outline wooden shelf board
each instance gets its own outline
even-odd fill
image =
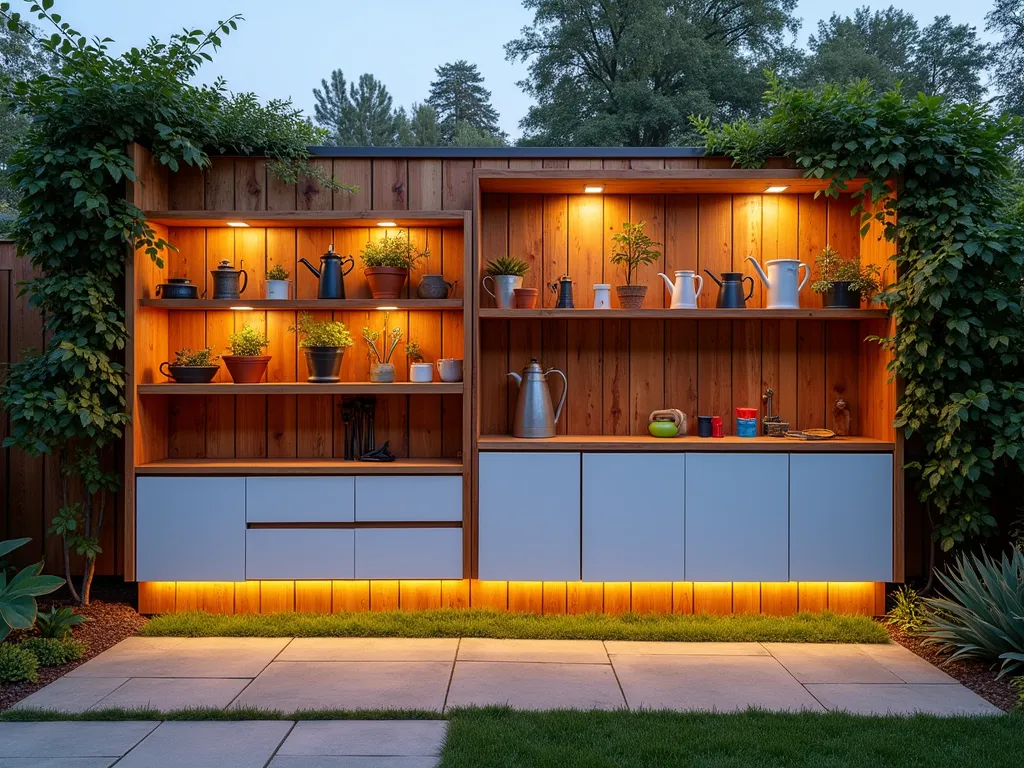
[[[787,438],[760,437],[756,438],[742,438],[731,436],[720,438],[702,438],[691,436],[669,439],[642,435],[632,436],[602,436],[562,435],[546,439],[525,439],[502,435],[484,435],[479,438],[479,449],[483,451],[577,451],[642,452],[807,452],[815,453],[852,452],[893,452],[895,443],[857,436],[820,441],[806,441]]]
[[[478,312],[481,319],[630,319],[652,319],[779,320],[783,319],[850,320],[884,319],[888,316],[886,309],[764,309],[760,308],[734,309],[701,308],[697,309],[597,309],[589,308],[567,309],[542,308],[532,309],[507,309],[483,308]]]
[[[336,311],[355,310],[376,310],[382,306],[402,310],[458,311],[463,309],[463,299],[430,300],[414,299],[351,299],[339,300],[299,299],[277,300],[255,299],[249,300],[244,298],[221,300],[200,299],[196,300],[147,298],[140,299],[140,305],[146,307],[154,307],[184,311],[200,311],[229,310],[238,307],[255,310],[332,310]]]
[[[392,222],[399,228],[418,227],[463,227],[465,211],[404,211],[368,210],[364,211],[276,211],[146,211],[145,215],[148,221],[172,227],[227,227],[229,222],[243,222],[252,227],[311,227],[377,227],[379,222],[385,221]]]
[[[462,462],[458,459],[430,458],[406,458],[387,463],[304,458],[290,459],[165,459],[135,466],[135,475],[397,475],[401,474],[462,475]]]
[[[388,383],[364,382],[315,383],[303,382],[278,382],[251,384],[240,384],[229,382],[202,384],[166,383],[148,383],[138,385],[137,390],[140,395],[274,395],[296,394],[300,395],[383,394],[459,394],[463,392],[464,382],[449,383],[445,382],[425,383],[400,382]]]

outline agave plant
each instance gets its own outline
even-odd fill
[[[924,600],[930,611],[926,618],[925,642],[953,652],[950,660],[961,658],[977,658],[1002,664],[998,676],[1024,671],[1024,552],[1013,550],[998,561],[989,556],[961,555],[949,572],[936,575],[949,596]]]
[[[37,604],[35,598],[52,592],[58,589],[65,583],[64,579],[54,576],[40,575],[44,564],[41,562],[23,569],[8,582],[5,570],[0,570],[0,643],[6,638],[12,629],[29,629],[34,625],[37,615]],[[29,542],[30,538],[0,541],[0,557]]]

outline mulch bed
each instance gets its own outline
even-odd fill
[[[1005,711],[1010,711],[1018,701],[1018,696],[1010,684],[1011,677],[1007,676],[999,680],[996,679],[998,668],[986,662],[972,660],[961,660],[945,663],[948,655],[941,652],[933,645],[925,645],[920,637],[907,634],[894,627],[889,626],[888,630],[892,640],[902,645],[955,679],[963,685]]]
[[[90,605],[84,607],[75,605],[68,599],[39,600],[40,610],[48,610],[52,606],[72,605],[79,612],[92,620],[74,628],[74,637],[86,644],[86,650],[81,660],[59,667],[40,667],[38,683],[0,684],[0,710],[8,709],[18,701],[66,674],[76,667],[124,639],[137,633],[148,619],[138,614],[133,606],[137,604],[134,585],[96,583],[93,587]],[[12,639],[18,639],[18,633],[12,633]]]

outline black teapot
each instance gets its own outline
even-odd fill
[[[752,297],[755,287],[753,277],[746,276],[741,272],[723,272],[721,280],[711,272],[706,269],[704,270],[719,287],[718,297],[716,307],[721,308],[745,308],[747,300]],[[750,290],[745,295],[743,283],[748,280],[750,281]]]
[[[321,256],[320,269],[315,268],[307,259],[303,258],[298,259],[319,279],[317,299],[346,299],[343,277],[350,272],[354,266],[354,259],[350,256],[343,258],[333,250],[333,243],[325,254]]]
[[[210,272],[213,279],[213,299],[238,299],[247,287],[247,273],[241,269],[234,269],[229,260],[225,259],[219,262],[218,267]],[[239,286],[239,278],[241,278],[241,286]]]

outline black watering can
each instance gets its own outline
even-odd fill
[[[320,270],[316,269],[307,259],[303,258],[298,259],[319,279],[317,299],[346,299],[343,277],[351,271],[354,266],[354,259],[350,256],[343,258],[333,250],[333,243],[327,252],[321,256]]]
[[[745,308],[746,302],[753,294],[755,286],[753,278],[749,276],[744,276],[742,272],[722,272],[722,280],[706,269],[704,270],[719,287],[717,303],[717,308]],[[750,280],[750,290],[745,295],[743,282]]]

